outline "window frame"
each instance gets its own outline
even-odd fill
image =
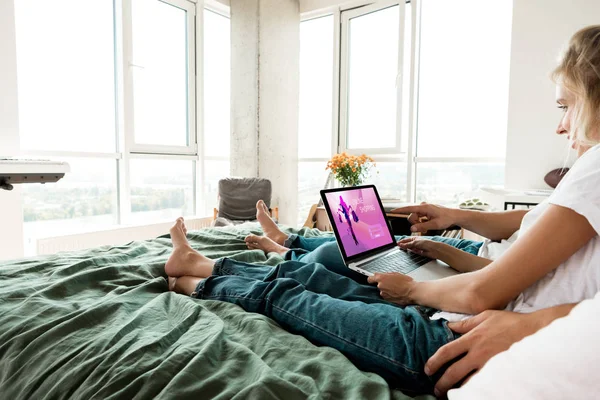
[[[334,99],[334,113],[332,154],[345,151],[351,154],[359,154],[364,153],[375,156],[378,163],[393,162],[407,162],[407,199],[383,199],[388,201],[415,202],[417,194],[416,180],[418,167],[422,163],[444,162],[449,163],[505,163],[505,157],[417,157],[419,105],[419,86],[421,14],[422,0],[390,0],[376,1],[361,0],[339,7],[332,7],[302,14],[301,21],[309,20],[333,13],[335,26]],[[405,74],[409,74],[408,104],[402,104],[403,100],[402,91],[404,83],[402,79],[397,79],[397,146],[393,148],[373,149],[348,149],[346,145],[347,136],[348,72],[348,24],[343,22],[361,15],[365,15],[397,4],[400,5],[400,37],[403,38],[404,22],[407,13],[406,4],[410,4],[410,40],[399,40],[399,78]],[[403,110],[408,117],[407,149],[401,148],[401,129]],[[410,46],[410,58],[409,69],[404,72],[404,46]],[[321,158],[299,158],[299,161],[328,161]]]
[[[155,154],[192,155],[198,153],[196,126],[195,106],[196,82],[195,78],[196,64],[195,50],[196,30],[195,26],[196,20],[196,4],[186,0],[156,0],[186,12],[187,76],[187,142],[187,146],[163,145],[139,143],[135,141],[135,129],[133,87],[133,68],[140,68],[134,62],[133,54],[132,17],[132,0],[121,0],[123,9],[123,23],[122,40],[123,44],[122,73],[125,92],[123,110],[127,123],[124,130],[126,145],[130,153]]]
[[[421,13],[423,0],[406,0],[413,3],[412,28],[412,57],[411,92],[410,128],[409,145],[410,159],[408,167],[409,174],[408,181],[410,196],[408,202],[415,202],[417,198],[417,173],[419,164],[426,163],[478,163],[483,165],[493,163],[505,164],[506,160],[505,157],[432,157],[416,156],[417,152],[419,111],[420,53],[421,45],[420,41],[422,24]]]
[[[209,11],[229,19],[231,18],[230,8],[214,0],[205,0],[203,6],[198,5],[196,20],[197,20],[196,55],[197,61],[196,65],[197,99],[198,106],[196,111],[198,120],[203,122],[197,124],[196,129],[198,141],[198,147],[197,151],[198,161],[196,164],[196,180],[197,187],[195,191],[196,199],[196,213],[207,208],[207,200],[204,194],[204,189],[206,185],[207,179],[205,164],[208,161],[230,161],[231,157],[215,156],[206,155],[204,141],[204,42],[204,11]]]
[[[132,29],[132,0],[113,0],[114,83],[115,97],[115,110],[114,151],[104,152],[71,151],[67,150],[53,151],[22,149],[21,155],[27,157],[59,158],[64,157],[90,159],[113,159],[116,164],[117,211],[115,226],[132,225],[130,173],[131,175],[130,161],[137,159],[155,159],[191,161],[193,197],[193,216],[203,211],[204,196],[202,192],[205,180],[204,161],[215,159],[229,160],[229,157],[205,157],[202,144],[203,134],[203,47],[204,33],[203,18],[204,8],[230,19],[229,8],[215,1],[207,0],[200,2],[193,0],[157,0],[186,11],[187,50],[188,118],[188,146],[151,145],[135,143],[133,124],[133,100]]]
[[[339,99],[340,71],[340,56],[340,32],[341,28],[340,21],[341,7],[331,7],[315,12],[306,13],[301,15],[300,23],[328,16],[333,16],[333,22],[334,26],[333,33],[333,64],[332,77],[333,81],[332,90],[332,128],[330,146],[330,154],[329,158],[319,157],[298,157],[298,163],[303,162],[323,162],[324,166],[338,150]]]
[[[405,1],[401,0],[386,0],[343,11],[340,17],[341,28],[340,35],[340,65],[339,110],[339,136],[340,150],[353,154],[369,153],[374,155],[385,154],[402,154],[401,141],[403,86],[404,48],[404,41]],[[399,36],[397,53],[398,66],[396,78],[396,130],[395,135],[396,145],[392,147],[371,148],[367,149],[359,148],[348,148],[348,120],[349,91],[350,53],[349,49],[350,43],[350,20],[368,15],[395,6],[399,6]]]

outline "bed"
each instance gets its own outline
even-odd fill
[[[258,314],[247,313],[237,306],[221,302],[196,300],[168,291],[164,265],[171,251],[169,235],[156,239],[117,246],[11,261],[0,264],[0,399],[54,399],[71,398],[94,399],[190,398],[223,399],[304,399],[309,398],[356,399],[410,399],[399,391],[392,390],[379,375],[361,371],[334,349],[315,346],[301,336],[288,333],[271,320]],[[211,258],[227,256],[244,261],[274,266],[283,260],[279,256],[245,248],[243,238],[250,233],[260,234],[258,224],[246,225],[239,227],[214,228],[188,233],[191,245]],[[303,229],[298,233],[308,236],[325,234],[317,230]],[[418,399],[433,399],[429,395]]]

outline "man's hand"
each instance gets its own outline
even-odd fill
[[[522,314],[513,312],[489,310],[463,321],[448,324],[449,328],[456,332],[464,335],[440,348],[426,363],[425,370],[426,375],[432,375],[444,365],[464,353],[465,356],[450,366],[436,384],[435,390],[437,396],[445,393],[461,380],[469,375],[481,369],[489,359],[495,355],[508,349],[512,344],[537,331],[539,327],[532,318],[530,314]]]
[[[455,224],[455,219],[453,215],[455,210],[450,208],[424,203],[420,205],[402,207],[392,210],[391,213],[400,214],[409,214],[408,221],[412,224],[411,231],[414,232],[425,232],[432,229],[436,230],[445,229]],[[422,218],[426,218],[425,222],[421,222]]]
[[[368,283],[377,283],[377,286],[380,291],[380,294],[383,299],[402,305],[413,304],[411,294],[416,283],[412,278],[406,275],[398,273],[377,273],[372,276],[368,277]]]
[[[401,240],[397,243],[401,249],[410,251],[423,256],[434,259],[441,259],[443,246],[448,246],[448,245],[418,236],[411,236],[413,237],[408,237]]]

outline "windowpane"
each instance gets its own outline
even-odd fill
[[[45,237],[51,237],[93,231],[108,227],[117,223],[117,161],[112,159],[60,159],[69,163],[72,171],[68,173],[57,183],[22,185],[24,210],[24,231],[26,252],[29,256],[35,254],[35,239]]]
[[[351,19],[349,27],[348,130],[348,148],[379,148],[396,147],[396,104],[397,97],[396,80],[398,72],[399,6],[394,6],[372,13]]]
[[[508,102],[510,51],[512,14],[512,1],[506,0],[483,1],[477,0],[450,1],[444,0],[423,0],[422,5],[419,93],[418,144],[417,155],[431,157],[505,157]]]
[[[329,171],[325,170],[326,165],[326,161],[320,162],[312,162],[300,162],[298,170],[298,226],[303,225],[306,220],[311,206],[318,203],[320,199],[320,190],[324,188]]]
[[[218,157],[228,157],[230,153],[230,75],[231,71],[230,60],[230,20],[227,18],[205,9],[204,18],[204,155]]]
[[[115,152],[116,148],[115,115],[114,40],[113,2],[104,0],[58,0],[54,1],[32,0],[17,0],[15,5],[19,101],[19,128],[22,148],[34,150],[87,151]]]
[[[131,66],[133,74],[134,118],[135,139],[136,143],[163,145],[188,146],[188,92],[187,65],[187,28],[186,11],[157,0],[132,0],[132,11],[133,61]]]
[[[376,185],[379,194],[382,199],[389,199],[405,201],[407,200],[407,166],[406,162],[376,162],[376,167],[371,169],[371,177],[366,182],[366,184],[372,184]]]
[[[410,75],[412,60],[411,40],[412,34],[412,18],[411,3],[406,3],[405,8],[404,35],[404,44],[403,48],[404,52],[403,57],[403,75],[402,98],[401,138],[401,152],[404,153],[408,152],[408,141],[410,133],[410,104],[412,100],[410,95],[411,83],[411,73]]]
[[[194,162],[190,161],[155,159],[133,159],[130,164],[131,176],[130,180],[131,188],[131,201],[132,223],[139,224],[175,219],[181,216],[188,216],[194,214],[193,177]]]
[[[207,160],[205,163],[205,173],[204,192],[203,190],[205,208],[204,213],[205,216],[213,216],[213,208],[218,208],[218,181],[229,176],[230,166],[230,160]]]
[[[299,115],[299,158],[331,157],[333,92],[333,68],[334,42],[333,38],[334,30],[333,15],[320,18],[300,23],[300,92]]]
[[[502,187],[504,183],[504,163],[490,163],[486,164],[476,163],[418,163],[416,172],[417,184],[416,198],[418,202],[426,201],[426,202],[456,207],[463,201],[474,196],[476,191],[483,186],[493,186]]]

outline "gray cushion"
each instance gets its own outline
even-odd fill
[[[256,202],[261,199],[266,203],[267,207],[270,207],[272,190],[271,183],[268,179],[258,178],[227,178],[219,181],[219,186],[218,190],[219,194],[218,217],[225,218],[231,220],[252,220],[256,219]]]

